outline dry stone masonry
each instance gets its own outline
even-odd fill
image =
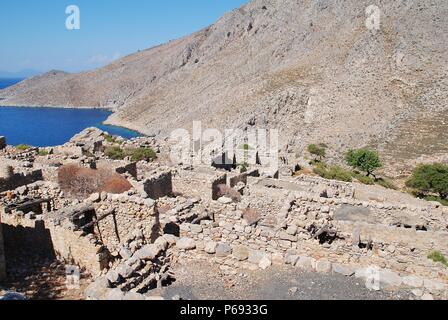
[[[263,270],[267,272],[281,265],[318,273],[337,274],[364,279],[367,284],[377,280],[376,289],[411,290],[416,298],[447,298],[448,268],[427,258],[435,250],[448,257],[448,213],[446,208],[432,202],[416,201],[411,203],[380,198],[365,200],[357,197],[357,184],[337,182],[311,176],[282,176],[278,179],[254,166],[243,172],[237,169],[226,170],[205,166],[174,165],[162,158],[153,162],[108,160],[99,144],[107,148],[108,143],[98,131],[89,129],[64,146],[55,147],[47,156],[32,150],[21,153],[9,146],[0,151],[1,163],[9,163],[2,171],[2,177],[8,179],[18,170],[41,171],[40,178],[9,185],[0,194],[0,213],[3,236],[0,232],[0,278],[14,272],[15,256],[4,255],[2,239],[6,248],[16,248],[23,256],[39,247],[39,254],[51,256],[68,265],[75,265],[92,276],[84,297],[96,300],[144,300],[161,298],[155,293],[171,284],[176,278],[173,268],[176,264],[200,261],[217,264],[222,271],[230,274],[248,270]],[[68,164],[93,169],[98,168],[118,174],[130,183],[131,189],[119,194],[99,190],[84,198],[77,198],[62,191],[57,180],[58,168]],[[157,146],[154,137],[127,140],[117,139],[122,147]],[[83,152],[67,155],[53,150],[79,147]],[[166,150],[162,142],[159,150]]]

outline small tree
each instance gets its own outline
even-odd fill
[[[377,169],[382,167],[382,165],[378,154],[376,151],[365,148],[360,149],[348,151],[345,158],[348,165],[352,167],[361,171],[365,172],[367,176],[371,176],[375,177],[373,172]]]
[[[317,145],[313,144],[312,144],[308,146],[308,152],[313,155],[317,157],[319,161],[322,161],[326,154],[326,145],[322,144]]]
[[[421,193],[425,194],[430,193],[435,193],[439,194],[442,199],[446,199],[448,196],[448,165],[438,163],[433,164],[421,165],[415,168],[410,179],[406,182],[406,186],[417,190]]]

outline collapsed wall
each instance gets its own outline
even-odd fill
[[[365,270],[373,266],[378,269],[381,286],[423,288],[432,292],[445,292],[448,288],[448,271],[443,265],[435,263],[427,258],[432,251],[438,251],[447,256],[448,240],[447,219],[441,208],[425,207],[415,207],[382,203],[358,201],[352,198],[327,198],[328,194],[338,194],[331,190],[316,193],[300,191],[289,191],[287,183],[283,186],[261,183],[248,186],[241,203],[216,203],[217,208],[214,213],[214,220],[202,220],[199,225],[185,224],[181,226],[181,237],[194,239],[196,251],[206,259],[215,259],[220,264],[231,266],[245,266],[253,264],[265,267],[273,263],[288,263],[304,269],[322,272],[339,272],[348,275],[356,274],[361,277],[365,276]]]
[[[21,186],[33,183],[37,181],[43,180],[42,171],[40,170],[29,170],[22,172],[14,172],[13,168],[7,165],[2,164],[0,167],[0,192],[8,191],[9,190],[13,190]]]
[[[4,280],[6,276],[6,264],[4,247],[4,243],[3,232],[1,214],[0,217],[0,281]]]

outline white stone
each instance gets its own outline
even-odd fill
[[[425,279],[424,282],[424,287],[429,290],[441,291],[445,289],[445,284],[441,282],[435,280]]]
[[[379,271],[379,279],[381,286],[392,287],[399,287],[402,283],[402,278],[396,273],[391,270],[385,269]]]
[[[209,254],[215,254],[216,252],[217,243],[213,241],[210,241],[205,244],[205,246],[204,251]]]
[[[311,271],[315,269],[316,264],[316,260],[313,258],[304,256],[300,256],[295,266],[299,268],[304,270]]]
[[[426,293],[422,295],[421,299],[427,301],[429,301],[434,300],[433,296],[429,293]]]
[[[233,203],[233,200],[230,198],[226,197],[222,197],[218,199],[218,202],[222,204],[229,204]]]
[[[194,240],[194,239],[183,237],[184,238],[180,238],[176,243],[176,245],[179,249],[186,250],[192,250],[196,248],[196,244]]]
[[[316,271],[320,273],[327,273],[331,272],[332,268],[332,266],[331,262],[324,260],[320,260],[316,261]]]
[[[411,276],[406,276],[402,278],[403,282],[403,284],[409,287],[419,288],[423,286],[423,282],[424,283],[422,278],[416,276],[410,275]]]
[[[334,273],[343,274],[341,275],[347,276],[351,276],[355,274],[355,270],[352,267],[340,264],[336,264],[336,263],[332,265],[332,269]]]
[[[264,257],[263,257],[259,263],[259,267],[263,270],[265,270],[271,266],[272,264],[271,260],[266,256]]]

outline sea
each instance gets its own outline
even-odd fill
[[[124,128],[115,126],[105,125],[102,123],[113,113],[109,111],[101,109],[82,109],[60,108],[32,107],[6,107],[0,107],[0,136],[6,136],[7,144],[12,145],[26,144],[37,147],[52,146],[60,145],[65,143],[76,134],[89,127],[96,127],[107,132],[112,135],[117,135],[127,139],[140,136],[140,133]],[[0,89],[6,88],[22,81],[24,79],[0,79]]]

